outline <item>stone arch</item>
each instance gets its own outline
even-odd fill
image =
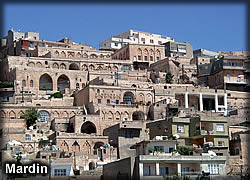
[[[56,49],[55,53],[54,53],[57,58],[59,55],[59,53]]]
[[[68,52],[68,58],[72,58],[76,55],[75,54],[74,52]]]
[[[51,76],[46,73],[44,74],[41,76],[40,75],[39,84],[39,90],[53,90],[53,82]]]
[[[58,63],[53,63],[53,66],[52,67],[56,69],[59,69],[59,67]]]
[[[77,58],[81,58],[81,53],[79,51],[76,55]]]
[[[60,69],[66,69],[66,65],[63,63],[60,64]]]
[[[100,64],[97,68],[97,70],[103,70],[102,66]]]
[[[6,118],[6,114],[2,109],[0,112],[0,118]]]
[[[111,66],[108,66],[105,68],[109,71],[111,71],[112,67],[111,69]]]
[[[104,59],[104,55],[102,54],[101,53],[99,57],[101,58],[99,59]]]
[[[86,154],[91,154],[91,146],[87,140],[86,141],[83,145],[82,151],[88,153]]]
[[[145,117],[143,112],[141,111],[137,111],[133,112],[132,116],[132,120],[145,120]]]
[[[129,114],[126,110],[123,114],[123,120],[126,121],[130,119],[129,116]]]
[[[70,116],[70,118],[76,115],[77,114],[73,111],[71,111]]]
[[[92,64],[90,65],[89,66],[89,70],[95,70],[95,66]]]
[[[137,98],[138,102],[144,102],[144,94],[142,93],[141,92],[138,96],[138,100]]]
[[[35,67],[35,63],[33,62],[31,62],[27,65],[30,67]]]
[[[70,63],[69,70],[80,70],[79,65],[75,64],[77,63],[72,63],[71,65]]]
[[[21,110],[18,114],[18,118],[21,118],[24,114],[23,110],[22,112]]]
[[[92,160],[89,164],[89,170],[94,170],[95,168],[95,164]]]
[[[157,48],[156,53],[157,60],[160,60],[161,58],[161,54],[159,50]]]
[[[82,57],[84,58],[88,58],[88,56],[85,52]]]
[[[139,47],[137,50],[138,55],[142,55],[142,51]]]
[[[150,102],[152,105],[153,101],[153,98],[152,94],[148,93],[145,98],[146,103],[147,102]]]
[[[42,67],[42,63],[41,62],[37,62],[36,65],[36,67],[41,68]]]
[[[75,152],[80,152],[80,146],[78,142],[76,140],[72,145],[72,151]]]
[[[88,66],[85,64],[82,65],[82,70],[84,71],[88,71]]]
[[[63,92],[64,92],[66,88],[70,88],[70,80],[69,79],[66,75],[62,74],[64,75],[60,75],[57,80],[57,90]]]
[[[135,100],[134,95],[132,92],[128,91],[124,93],[123,97],[123,101],[125,104],[129,104],[134,103]]]
[[[68,113],[69,112],[65,111],[61,113],[61,117],[64,118],[68,118]]]
[[[84,123],[83,123],[81,127],[81,133],[91,134],[92,133],[96,133],[97,131],[96,132],[96,128],[95,124],[89,121],[88,121]]]
[[[66,54],[63,50],[61,53],[61,57],[66,57]]]
[[[59,113],[56,111],[53,112],[53,117],[55,118],[59,118]]]
[[[97,155],[98,156],[98,160],[103,160],[102,149],[101,147],[104,146],[104,143],[100,141],[99,141],[97,142],[96,142],[93,148],[94,155]]]
[[[99,57],[95,54],[91,54],[90,57],[90,59],[97,59]]]
[[[113,71],[117,71],[118,69],[118,67],[114,65],[113,67]]]
[[[66,141],[64,139],[64,143],[63,141],[60,147],[60,150],[63,151],[68,152],[69,151],[69,147]]]
[[[113,114],[110,110],[107,114],[106,112],[106,120],[113,120]]]
[[[144,58],[142,58],[146,61],[150,60],[149,59],[149,53],[147,49],[145,48],[143,51]]]
[[[111,57],[108,53],[108,55],[106,55],[106,58],[109,59]]]
[[[121,119],[121,114],[117,111],[114,116],[115,116],[115,120],[116,120],[120,121]]]
[[[9,113],[9,118],[12,119],[16,119],[16,114],[12,109]]]

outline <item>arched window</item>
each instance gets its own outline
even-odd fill
[[[31,87],[35,86],[33,84],[33,80],[30,80],[30,87]]]
[[[31,141],[31,135],[29,134],[25,134],[25,140],[27,141]]]
[[[92,133],[96,133],[96,129],[95,125],[91,122],[87,121],[89,122],[85,122],[82,126],[81,129],[81,133],[91,134]]]
[[[39,114],[40,114],[39,119],[40,122],[48,122],[48,121],[50,117],[48,112],[46,111],[40,111]]]
[[[61,77],[60,75],[57,81],[57,85],[58,91],[64,92],[66,88],[70,88],[70,82],[69,78],[65,75],[61,75]]]
[[[85,84],[83,82],[82,84],[82,88],[85,88]]]
[[[22,80],[22,87],[26,87],[26,81],[24,80]]]
[[[79,89],[79,83],[76,83],[76,89]]]
[[[127,103],[125,104],[130,104],[134,102],[134,94],[131,92],[126,92],[123,97],[123,102]]]
[[[53,84],[52,79],[48,74],[44,74],[40,77],[39,84],[39,90],[53,90]]]

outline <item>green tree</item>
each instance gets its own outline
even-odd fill
[[[194,149],[190,148],[183,146],[177,146],[177,152],[182,155],[189,155],[191,151],[192,153],[193,150]]]
[[[30,110],[26,110],[25,114],[20,117],[26,120],[26,124],[27,128],[28,128],[36,123],[36,121],[38,118],[40,114],[39,113],[37,110],[38,109],[32,108],[28,109]]]
[[[166,83],[171,83],[173,80],[174,75],[171,74],[171,72],[170,72],[166,73],[165,79],[166,81]]]

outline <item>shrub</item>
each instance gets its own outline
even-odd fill
[[[50,95],[50,98],[54,97],[55,98],[63,98],[63,94],[61,92],[57,92],[55,93]]]
[[[24,114],[20,117],[26,120],[26,123],[27,129],[31,126],[35,124],[37,120],[40,115],[36,109],[35,108],[31,108],[28,110],[26,110],[25,114]]]
[[[14,87],[14,86],[13,82],[0,82],[0,88],[7,88]]]

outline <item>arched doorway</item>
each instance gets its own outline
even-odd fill
[[[58,91],[62,92],[66,92],[65,91],[66,88],[70,88],[70,82],[69,78],[65,75],[61,75],[61,77],[60,75],[57,81],[57,87]]]
[[[126,104],[130,104],[134,103],[134,94],[131,92],[125,92],[123,98],[123,102]]]
[[[145,117],[143,112],[141,111],[135,111],[132,115],[132,120],[145,120]]]
[[[70,70],[80,70],[79,66],[75,63],[71,63],[73,64],[70,64],[69,69]]]
[[[91,134],[92,133],[96,133],[96,129],[95,125],[91,122],[87,121],[89,122],[85,122],[82,126],[81,129],[81,133]]]
[[[101,147],[105,144],[102,142],[96,142],[94,146],[94,155],[97,155],[98,156],[98,160],[103,160],[103,156],[102,149]]]
[[[47,74],[44,74],[40,77],[39,82],[39,90],[53,90],[53,82],[51,77]]]

